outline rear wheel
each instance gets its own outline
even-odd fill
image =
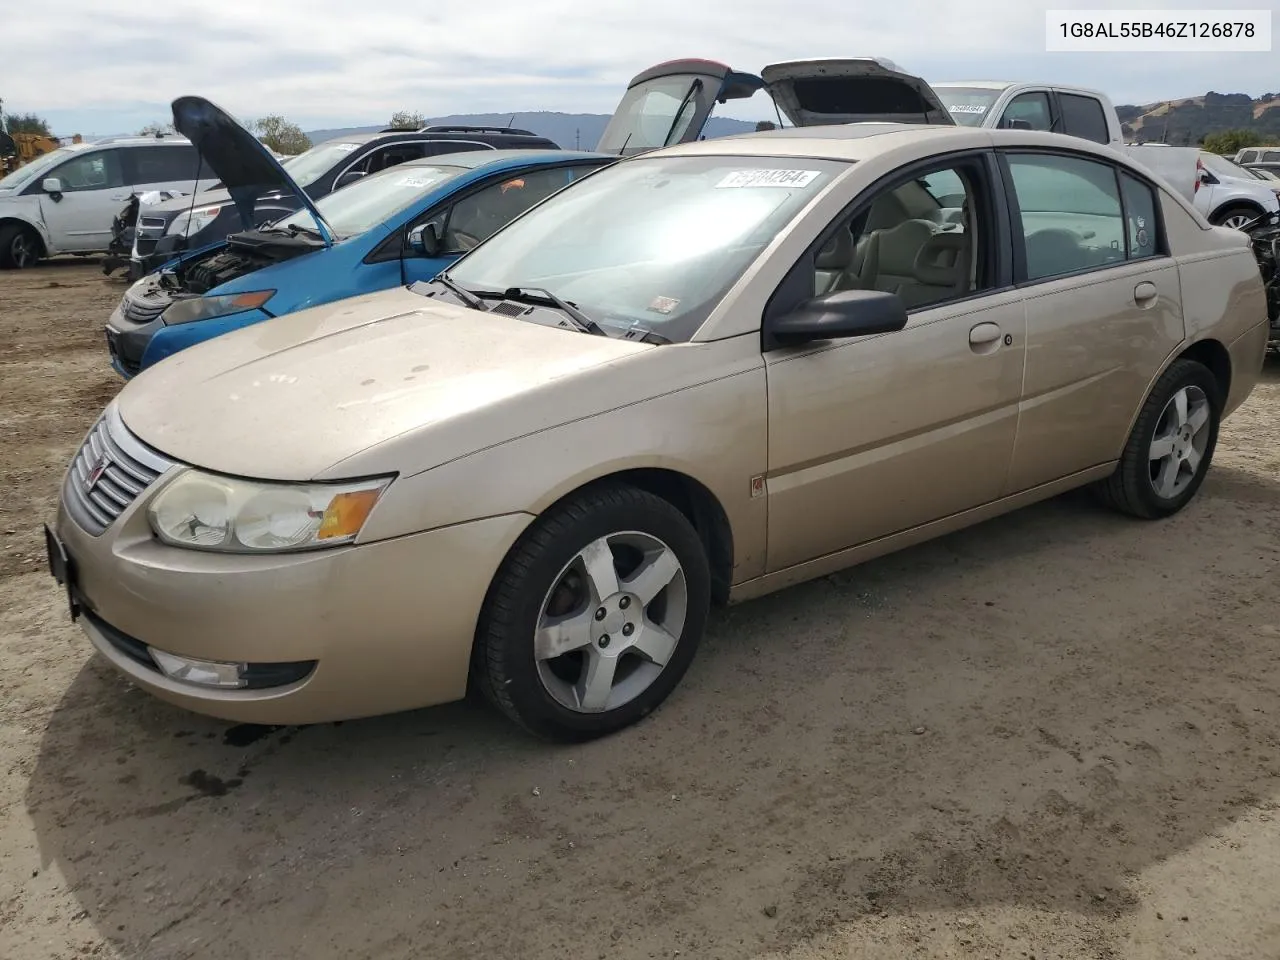
[[[1177,513],[1195,496],[1208,470],[1216,446],[1222,403],[1218,381],[1204,365],[1186,358],[1175,361],[1157,381],[1139,415],[1114,474],[1097,485],[1096,490],[1111,507],[1142,519],[1157,519]]]
[[[583,741],[613,733],[645,717],[671,693],[691,663],[706,623],[710,592],[709,568],[700,537],[682,513],[662,498],[626,485],[608,485],[585,491],[539,519],[503,563],[490,590],[478,630],[473,660],[474,676],[490,700],[509,717],[538,736],[561,741]]]
[[[1233,229],[1240,229],[1247,223],[1261,215],[1260,211],[1252,207],[1236,205],[1228,207],[1215,213],[1210,221],[1215,225],[1229,227]]]
[[[12,222],[0,225],[0,268],[9,269],[23,269],[36,263],[41,258],[42,246],[39,236],[28,225]]]

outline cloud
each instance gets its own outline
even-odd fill
[[[571,0],[493,0],[467,5],[433,5],[417,0],[385,0],[363,5],[344,0],[282,0],[212,4],[205,0],[169,0],[147,12],[122,0],[62,0],[57,5],[27,6],[20,17],[6,18],[4,43],[6,108],[15,111],[37,110],[66,126],[100,133],[127,130],[151,119],[168,119],[168,100],[185,92],[205,95],[240,117],[280,112],[307,127],[382,121],[397,109],[415,109],[427,115],[538,110],[610,112],[630,76],[654,62],[688,56],[710,57],[750,71],[776,60],[842,55],[885,55],[931,79],[1042,79],[1103,88],[1116,102],[1141,102],[1214,91],[1260,93],[1274,85],[1275,54],[1045,54],[1045,9],[1102,8],[1101,0],[895,0],[891,3],[842,5],[829,0],[651,0],[627,6]],[[766,100],[724,111],[749,118],[771,115]],[[1170,5],[1129,0],[1136,7],[1177,10]],[[57,50],[56,70],[47,57]]]

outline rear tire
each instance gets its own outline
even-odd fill
[[[43,246],[39,236],[31,227],[21,223],[10,222],[0,226],[0,269],[22,269],[34,265],[43,255]]]
[[[1216,445],[1223,401],[1217,380],[1206,366],[1188,359],[1178,359],[1160,376],[1140,411],[1114,474],[1093,487],[1101,499],[1112,508],[1140,519],[1160,519],[1180,511],[1195,496],[1209,468]]]
[[[480,620],[473,654],[473,678],[487,698],[510,718],[536,736],[558,741],[579,742],[605,736],[639,721],[667,698],[689,667],[705,627],[710,601],[709,566],[701,540],[687,518],[666,500],[627,485],[608,484],[587,489],[538,518],[506,558],[491,585]]]
[[[1210,221],[1214,226],[1225,226],[1235,229],[1239,229],[1246,223],[1262,215],[1262,211],[1250,206],[1232,205],[1214,213]]]

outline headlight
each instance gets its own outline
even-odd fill
[[[165,232],[165,236],[190,236],[201,231],[215,220],[222,211],[223,206],[212,206],[183,212],[170,223]]]
[[[320,483],[302,484],[247,481],[190,470],[166,486],[148,507],[148,517],[155,534],[164,542],[174,546],[231,553],[282,552],[348,544],[355,539],[391,479],[387,477],[347,483]]]
[[[176,301],[163,311],[161,319],[165,325],[175,325],[219,317],[260,307],[274,295],[274,290],[257,291],[208,297],[193,297]]]

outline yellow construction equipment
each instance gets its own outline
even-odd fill
[[[0,130],[0,173],[6,174],[29,162],[39,156],[57,149],[61,144],[58,138],[30,133],[5,133]],[[71,138],[71,142],[78,143],[83,140],[78,134]]]

